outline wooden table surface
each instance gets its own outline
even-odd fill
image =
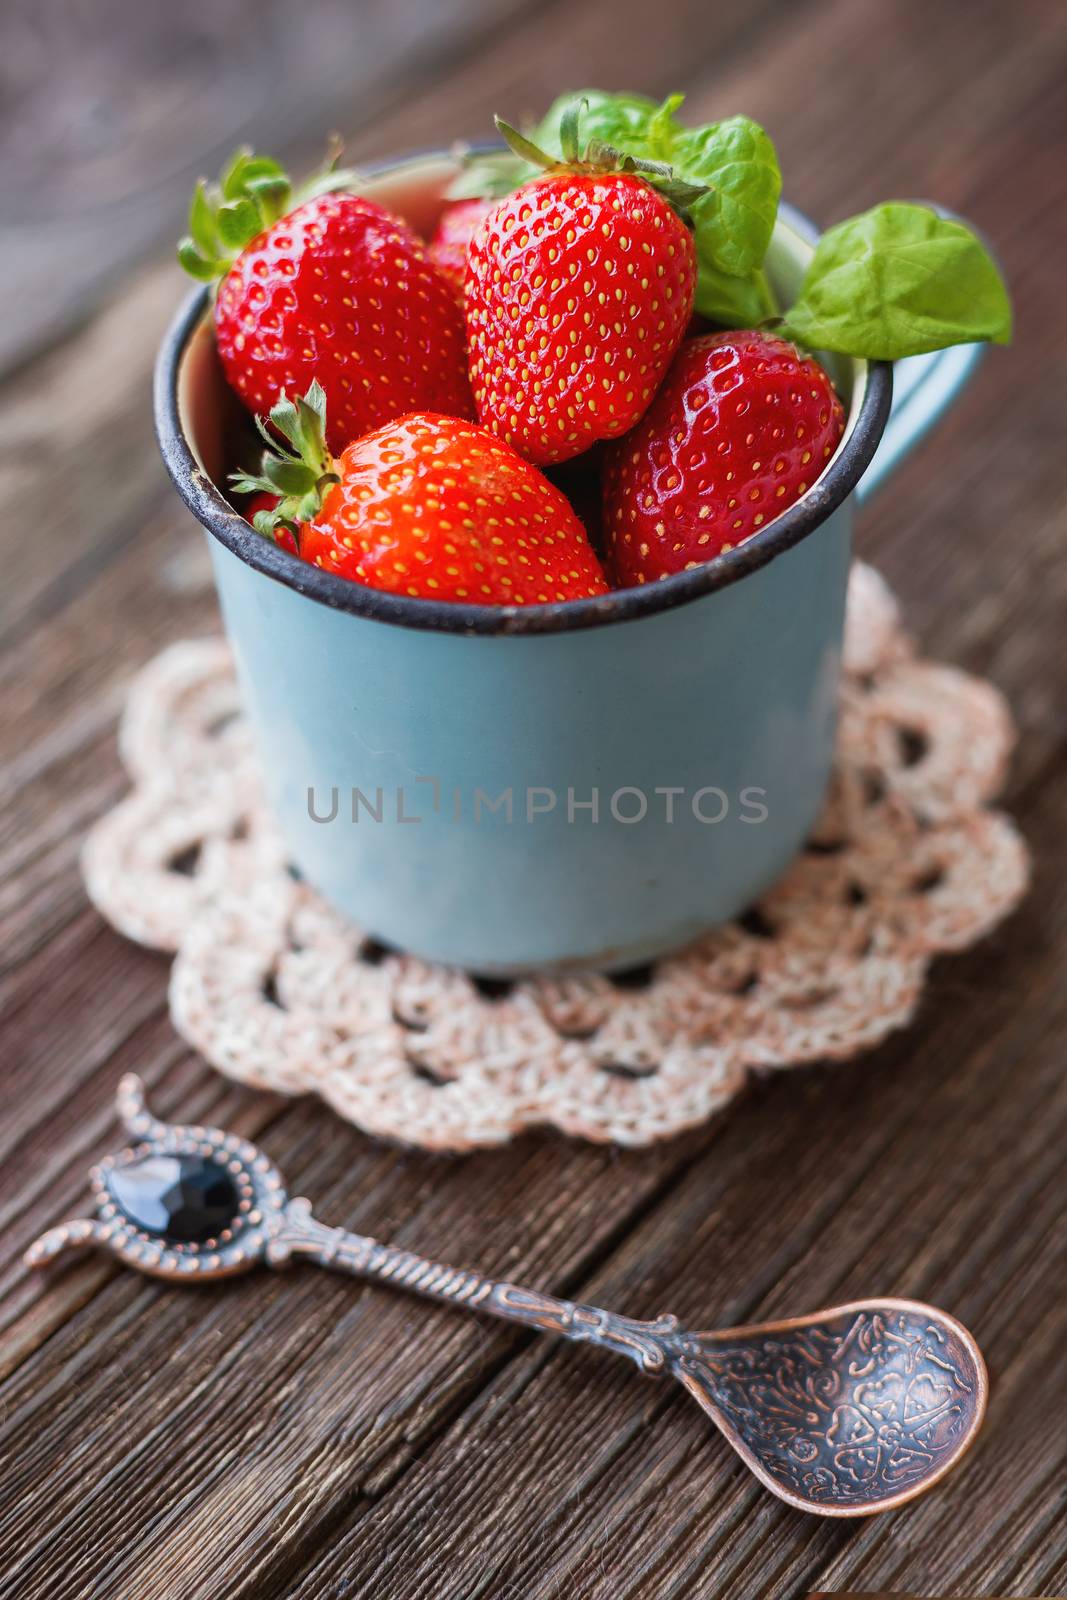
[[[1060,0],[730,0],[444,0],[231,4],[5,7],[0,206],[4,222],[2,687],[4,767],[0,971],[5,1092],[1,1122],[0,1595],[258,1600],[268,1597],[786,1597],[817,1589],[1032,1596],[1065,1592],[1067,953],[1065,722],[1067,260],[1067,15]],[[204,550],[157,462],[147,401],[153,348],[183,286],[169,250],[191,177],[248,134],[306,160],[335,124],[356,160],[485,132],[491,111],[538,111],[558,89],[589,83],[688,93],[694,117],[749,111],[777,138],[790,198],[825,223],[893,194],[933,196],[975,219],[1002,253],[1018,304],[1018,337],[862,522],[858,544],[896,586],[925,650],[991,678],[1010,695],[1022,732],[1006,802],[1034,849],[1036,882],[1024,908],[977,950],[939,963],[915,1024],[861,1061],[765,1079],[703,1131],[630,1155],[534,1135],[500,1151],[451,1160],[381,1147],[310,1102],[286,1103],[231,1086],[183,1048],[167,1020],[167,961],[124,942],[87,905],[76,862],[84,829],[123,793],[114,722],[131,674],[168,641],[218,627]],[[830,1523],[792,1512],[759,1487],[684,1398],[586,1353],[304,1268],[200,1291],[163,1288],[95,1258],[31,1279],[19,1254],[41,1228],[84,1207],[86,1168],[114,1143],[112,1096],[120,1073],[136,1068],[165,1116],[214,1121],[254,1136],[331,1220],[641,1317],[668,1308],[705,1326],[791,1312],[878,1291],[928,1298],[961,1316],[987,1350],[994,1387],[987,1426],[967,1462],[928,1498],[881,1520]]]

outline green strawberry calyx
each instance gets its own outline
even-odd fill
[[[589,108],[585,98],[570,103],[564,111],[559,124],[560,158],[547,152],[499,116],[494,118],[496,127],[514,155],[533,168],[549,174],[569,174],[587,176],[622,174],[639,176],[652,184],[687,223],[689,208],[707,195],[707,186],[679,179],[670,163],[635,156],[600,138],[591,138],[583,145],[580,129],[582,113]]]
[[[350,188],[360,180],[357,171],[339,167],[341,147],[338,139],[332,139],[324,167],[295,189],[285,169],[272,157],[257,154],[248,147],[238,148],[216,183],[200,178],[193,193],[188,219],[188,234],[177,244],[178,261],[185,271],[200,281],[211,282],[222,278],[247,244],[296,205],[322,194]]]
[[[279,498],[274,509],[255,512],[252,524],[261,535],[275,539],[282,528],[291,533],[299,552],[301,526],[318,515],[327,489],[341,480],[325,441],[326,395],[316,379],[304,395],[293,401],[283,394],[269,412],[270,425],[293,447],[287,450],[271,433],[258,415],[255,424],[266,445],[258,474],[242,472],[231,473],[230,483],[237,494],[266,492]]]

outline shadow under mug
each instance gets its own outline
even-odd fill
[[[156,373],[155,408],[161,452],[180,494],[207,531],[222,610],[269,798],[297,870],[370,936],[418,955],[488,974],[513,975],[536,969],[623,969],[667,952],[744,911],[786,868],[818,817],[831,765],[853,510],[939,416],[976,366],[977,347],[963,347],[898,364],[896,398],[890,366],[831,357],[827,362],[848,410],[843,442],[822,476],[800,500],[743,545],[702,566],[651,585],[579,602],[518,608],[454,605],[384,594],[303,563],[255,533],[220,493],[247,419],[225,383],[212,340],[208,292],[199,288],[184,303],[163,342]],[[455,164],[433,154],[397,162],[370,175],[363,190],[430,236]],[[783,205],[766,265],[781,296],[795,294],[817,234],[805,218]]]

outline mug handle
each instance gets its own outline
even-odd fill
[[[954,346],[927,354],[901,359],[894,364],[893,374],[894,386],[890,415],[881,441],[855,492],[860,504],[867,502],[962,394],[984,358],[987,347],[983,342]],[[953,220],[965,221],[950,209],[931,202],[918,202]]]
[[[894,364],[894,387],[890,415],[882,438],[868,467],[855,490],[859,503],[866,503],[962,393],[984,358],[986,345],[975,343],[902,359]]]

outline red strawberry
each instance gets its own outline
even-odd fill
[[[692,310],[696,278],[696,256],[692,236],[663,195],[633,171],[597,171],[584,161],[552,162],[505,125],[498,124],[520,153],[549,163],[555,170],[517,190],[486,217],[470,244],[465,288],[471,380],[480,421],[535,463],[551,463],[582,453],[598,440],[616,437],[632,428],[648,406],[681,339]],[[601,149],[605,162],[636,163]]]
[[[279,502],[279,495],[275,492],[262,490],[255,493],[248,498],[242,509],[242,515],[255,527],[255,517],[261,513],[271,513],[276,510]]]
[[[262,477],[236,476],[239,492],[282,491],[276,526],[296,533],[300,556],[326,570],[368,586],[408,596],[469,603],[523,605],[576,599],[606,593],[608,586],[582,526],[564,496],[539,471],[487,431],[462,420],[428,413],[411,413],[353,441],[334,460],[323,440],[325,400],[314,383],[303,400],[279,403],[270,414],[273,425],[295,448],[295,452],[265,453]]]
[[[462,299],[468,248],[474,233],[483,220],[500,203],[495,199],[488,200],[475,198],[458,201],[448,206],[442,214],[428,249],[429,255],[439,269],[457,288]]]
[[[408,227],[377,204],[350,193],[322,193],[289,210],[289,183],[274,162],[246,155],[238,158],[215,196],[199,185],[190,218],[192,237],[178,247],[183,266],[202,279],[223,274],[215,306],[216,341],[226,377],[251,410],[266,413],[283,394],[301,393],[317,378],[331,403],[330,443],[334,448],[408,410],[429,409],[469,417],[474,415],[466,372],[464,326],[452,289]]]
[[[823,367],[788,343],[755,330],[719,333],[684,343],[640,426],[608,450],[604,481],[605,535],[608,565],[616,582],[624,586],[644,583],[705,562],[749,538],[791,505],[816,481],[834,452],[844,429],[844,410]]]

